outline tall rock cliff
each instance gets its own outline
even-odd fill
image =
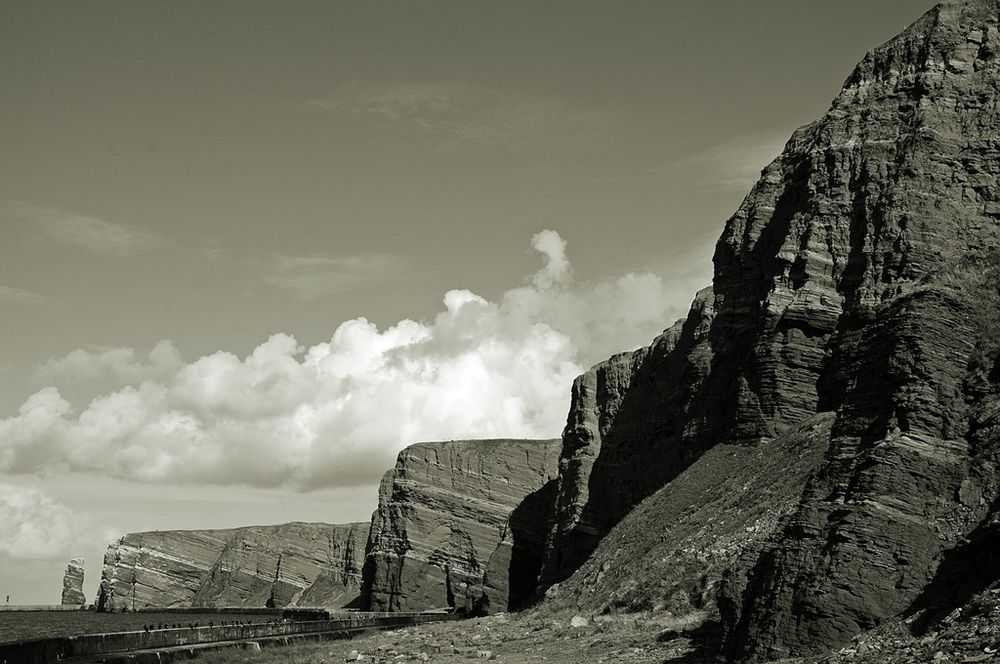
[[[274,526],[259,526],[221,530],[163,531],[128,534],[110,545],[105,557],[97,605],[100,610],[116,610],[152,607],[215,607],[226,606],[259,607],[288,605],[342,607],[356,600],[359,592],[363,549],[368,523],[337,525],[298,522]]]
[[[565,585],[576,601],[598,606],[608,598],[581,590],[615,562],[627,571],[656,566],[667,581],[653,604],[671,605],[669,593],[696,587],[671,570],[687,565],[684,542],[726,542],[731,528],[765,526],[736,553],[714,558],[704,583],[718,585],[728,655],[735,660],[759,660],[824,650],[886,619],[934,603],[957,602],[996,568],[962,564],[979,559],[1000,528],[994,515],[1000,458],[1000,182],[1000,1],[971,0],[937,6],[901,35],[866,55],[823,118],[798,130],[727,223],[715,251],[713,289],[698,296],[690,316],[641,351],[612,358],[577,380],[564,438],[553,524],[546,549],[544,582],[555,583],[574,573],[600,542],[602,549]],[[684,529],[682,495],[698,511],[697,486],[713,501],[727,492],[704,471],[728,446],[745,446],[786,455],[789,476],[747,474],[749,495],[767,509],[713,514],[698,537]],[[657,544],[621,529],[629,525],[678,539]],[[665,554],[659,562],[632,557],[642,549]],[[615,559],[613,541],[600,540],[618,524],[612,535],[625,546]],[[622,517],[647,498],[625,522]],[[781,473],[780,456],[771,471]]]
[[[798,190],[788,228],[823,226],[800,272],[791,264],[788,278],[807,284],[816,268],[832,277],[837,315],[817,386],[818,408],[836,412],[826,464],[804,492],[798,511],[751,572],[732,625],[731,651],[735,656],[763,659],[835,645],[891,616],[943,598],[929,596],[935,577],[955,566],[955,553],[989,523],[997,494],[998,410],[998,306],[1000,218],[1000,61],[999,2],[978,0],[938,6],[898,37],[866,55],[823,120],[800,131],[779,161],[782,196]],[[765,225],[753,216],[753,193],[727,229],[722,245],[735,255]],[[839,237],[845,250],[820,252],[830,236]]]
[[[61,598],[61,604],[80,606],[86,604],[86,598],[83,591],[84,577],[84,560],[81,558],[75,558],[69,561],[69,562],[63,578],[63,586]]]
[[[591,553],[603,535],[638,502],[676,476],[708,447],[702,420],[712,401],[710,391],[701,389],[711,367],[713,351],[709,342],[714,302],[710,288],[699,293],[686,320],[682,320],[658,337],[650,347],[614,356],[576,379],[573,385],[569,415],[563,437],[556,491],[557,496],[547,541],[541,578],[543,586],[558,582],[574,571]]]
[[[476,612],[503,611],[517,606],[534,590],[539,572],[549,512],[551,508],[560,444],[558,440],[480,440],[418,443],[400,452],[394,468],[385,475],[380,488],[378,507],[374,515],[366,551],[362,605],[374,610],[406,611],[454,606]]]

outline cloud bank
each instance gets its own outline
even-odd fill
[[[39,381],[66,384],[101,381],[121,385],[133,384],[152,379],[170,379],[184,364],[179,352],[169,340],[163,340],[156,344],[145,357],[138,357],[133,348],[101,347],[75,350],[59,358],[51,358],[34,372]]]
[[[39,490],[7,484],[0,484],[0,531],[4,534],[0,541],[0,559],[33,561],[40,560],[64,560],[93,545],[100,546],[117,535],[114,531],[96,527],[91,522],[68,507],[57,502]]]
[[[557,437],[565,422],[571,382],[586,366],[613,353],[647,343],[684,310],[697,284],[669,284],[653,274],[631,274],[595,283],[576,282],[563,239],[551,230],[534,235],[531,246],[542,255],[543,267],[493,302],[465,289],[446,292],[443,310],[427,322],[404,320],[383,330],[361,317],[341,323],[330,340],[305,348],[287,334],[274,334],[244,358],[221,351],[185,364],[169,342],[162,342],[144,358],[131,349],[81,350],[51,361],[39,371],[54,383],[29,397],[14,416],[0,421],[0,471],[15,473],[91,472],[131,480],[184,484],[286,486],[304,489],[374,483],[403,446],[420,440],[496,437]],[[74,379],[110,376],[122,385],[78,409],[58,389]]]

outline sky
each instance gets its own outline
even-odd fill
[[[0,0],[0,531],[0,594],[15,604],[57,603],[67,559],[85,557],[88,598],[95,595],[106,542],[126,532],[306,521],[367,521],[375,505],[378,480],[401,448],[421,440],[488,437],[557,437],[563,429],[573,377],[613,353],[645,345],[686,311],[695,291],[711,283],[711,251],[726,219],[795,128],[821,115],[863,53],[899,32],[931,5],[913,0],[724,0],[521,1]]]

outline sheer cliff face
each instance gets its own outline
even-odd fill
[[[828,360],[816,384],[820,408],[836,411],[826,464],[804,493],[800,507],[775,547],[763,554],[749,578],[731,639],[733,654],[760,659],[838,644],[857,632],[911,607],[929,585],[945,554],[982,522],[996,494],[996,356],[998,216],[1000,62],[999,3],[992,0],[938,6],[899,37],[866,55],[823,120],[799,133],[779,165],[781,189],[801,201],[781,227],[801,248],[789,264],[790,302],[809,285],[814,268],[835,286],[820,293],[839,313],[827,346]],[[765,232],[780,210],[754,215],[754,191],[727,229],[718,254],[736,257]],[[791,257],[793,245],[786,240],[778,251]]]
[[[588,557],[601,538],[629,509],[678,473],[705,447],[699,428],[686,423],[699,418],[698,388],[706,376],[712,353],[706,339],[712,317],[712,295],[710,289],[699,293],[688,320],[679,322],[655,340],[652,346],[612,357],[576,379],[573,386],[569,416],[563,437],[556,491],[557,496],[545,552],[541,583],[546,586],[564,579]]]
[[[408,611],[454,606],[477,612],[493,612],[515,607],[534,590],[540,566],[548,515],[551,509],[560,441],[480,440],[413,444],[400,453],[394,468],[383,478],[366,552],[362,604],[373,610]]]
[[[211,607],[234,606],[256,607],[292,605],[342,607],[357,599],[360,585],[361,563],[367,524],[330,525],[326,524],[290,523],[277,526],[265,526],[220,530],[164,531],[128,534],[110,546],[106,554],[97,604],[100,609],[115,610],[149,607]]]
[[[807,435],[809,448],[825,450],[813,473],[796,471],[798,485],[782,488],[785,515],[772,535],[745,549],[722,589],[729,655],[735,659],[761,659],[818,650],[840,644],[857,632],[927,601],[943,601],[941,577],[960,563],[959,542],[990,530],[990,507],[997,496],[998,344],[1000,261],[1000,111],[1000,2],[978,0],[938,6],[897,38],[867,54],[824,117],[796,132],[727,224],[716,248],[712,296],[700,296],[685,324],[671,329],[648,349],[610,359],[576,381],[564,442],[554,523],[547,548],[545,579],[551,583],[571,573],[634,503],[696,467],[705,452],[721,445],[784,446],[794,436]],[[820,413],[827,424],[801,432]]]

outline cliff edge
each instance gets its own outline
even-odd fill
[[[535,590],[552,500],[560,440],[479,440],[418,443],[403,450],[381,484],[366,551],[362,605],[376,611],[406,611],[454,607],[480,614],[515,608]]]
[[[584,590],[601,578],[663,578],[664,584],[637,590],[653,606],[681,606],[700,593],[718,617],[730,659],[757,661],[824,651],[894,616],[960,601],[996,575],[969,563],[996,532],[1000,438],[1000,292],[1000,35],[997,0],[940,4],[896,38],[865,55],[823,118],[796,131],[726,224],[715,251],[713,289],[700,293],[688,316],[645,349],[615,357],[577,379],[563,441],[555,511],[543,566],[543,581],[580,607],[606,608],[608,596]],[[676,570],[691,567],[685,543],[718,544],[762,524],[735,552],[714,555],[702,581]],[[757,505],[732,513],[702,511],[701,535],[684,524],[685,511],[718,500],[740,486]],[[749,463],[770,463],[771,476],[730,466],[735,480],[728,489],[707,469],[722,468],[725,450]],[[780,455],[759,460],[754,450]]]

